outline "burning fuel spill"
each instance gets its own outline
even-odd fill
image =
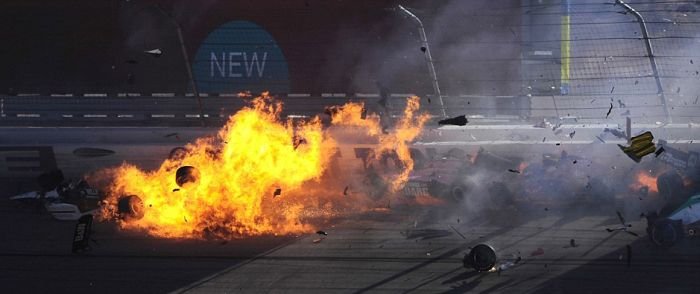
[[[141,231],[153,236],[168,238],[216,238],[227,239],[268,234],[284,234],[308,232],[315,228],[304,220],[311,212],[331,218],[338,207],[349,207],[360,211],[371,206],[365,196],[343,194],[342,187],[346,185],[327,176],[333,155],[338,147],[338,140],[322,123],[318,116],[302,122],[281,119],[282,103],[265,94],[251,101],[250,105],[233,114],[215,136],[198,139],[187,145],[182,155],[164,160],[158,169],[151,171],[142,170],[128,163],[102,172],[110,179],[102,215],[104,219],[117,221],[122,229]],[[377,144],[370,160],[378,160],[390,152],[398,157],[400,169],[379,173],[391,192],[399,191],[406,182],[414,164],[407,145],[420,134],[430,115],[419,113],[419,97],[409,97],[403,116],[391,130],[383,130],[378,115],[364,113],[365,109],[363,103],[351,103],[330,108],[331,127],[351,128],[374,139]],[[136,194],[142,201],[143,217],[127,220],[119,216],[119,198]],[[176,182],[176,171],[183,166],[195,167],[185,177]]]

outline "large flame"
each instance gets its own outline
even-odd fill
[[[650,193],[658,193],[657,180],[658,176],[655,176],[645,170],[639,170],[635,175],[634,181],[629,187],[634,191],[639,191],[642,187],[646,187]]]
[[[407,98],[407,104],[402,117],[397,123],[395,128],[391,131],[383,130],[379,120],[379,116],[374,114],[363,117],[365,111],[364,104],[360,103],[350,103],[340,107],[331,109],[332,121],[333,125],[339,125],[360,127],[365,130],[367,135],[377,138],[379,143],[373,154],[373,160],[381,160],[383,156],[391,156],[395,155],[401,166],[400,172],[388,180],[391,192],[395,192],[403,188],[414,166],[414,162],[410,154],[408,144],[421,134],[424,125],[431,117],[427,114],[416,114],[420,107],[419,97],[414,96]]]
[[[156,171],[143,171],[132,165],[125,164],[113,170],[103,215],[109,219],[119,219],[117,208],[120,197],[137,194],[143,201],[145,213],[142,219],[118,222],[123,229],[142,230],[154,236],[173,238],[233,238],[252,235],[297,233],[312,230],[312,226],[303,222],[303,217],[311,205],[317,205],[323,186],[322,180],[338,143],[324,130],[319,117],[299,123],[291,121],[282,122],[279,117],[283,105],[266,95],[252,100],[251,104],[231,116],[225,126],[213,137],[201,138],[186,146],[187,153],[180,158],[165,160]],[[350,103],[343,106],[332,116],[332,125],[362,127],[369,135],[378,137],[379,144],[374,153],[376,159],[387,152],[395,152],[402,163],[401,173],[388,177],[393,191],[398,191],[405,183],[413,165],[407,144],[419,135],[428,115],[415,113],[419,108],[419,98],[411,97],[402,118],[389,133],[382,132],[378,115],[371,114],[364,118],[364,104]],[[178,186],[175,180],[176,169],[183,166],[194,166],[199,172],[198,181]]]

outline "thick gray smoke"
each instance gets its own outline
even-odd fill
[[[519,74],[519,64],[516,60],[520,53],[518,27],[520,20],[519,1],[452,1],[412,1],[406,4],[424,23],[443,94],[451,95],[464,94],[506,95],[517,93],[519,85],[514,84]],[[351,80],[350,92],[377,93],[377,82],[393,93],[432,94],[432,87],[420,41],[417,23],[405,16],[395,7],[386,7],[385,11],[369,24],[359,27],[351,23],[344,26],[338,31],[332,55],[326,58],[331,61],[324,76],[337,79]],[[342,60],[337,60],[339,56],[343,56]]]

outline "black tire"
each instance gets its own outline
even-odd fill
[[[181,187],[186,184],[191,183],[195,183],[198,181],[199,177],[200,176],[198,171],[195,167],[189,166],[181,166],[176,172],[176,184]]]
[[[679,241],[683,237],[683,233],[678,223],[668,219],[661,219],[654,222],[650,229],[649,239],[657,246],[667,248],[671,247]]]
[[[143,202],[138,196],[134,195],[130,195],[125,197],[120,198],[118,202],[118,211],[121,217],[125,220],[138,220],[144,217],[145,213],[145,210]]]
[[[687,196],[684,190],[683,178],[675,171],[670,171],[660,175],[657,179],[657,187],[659,195],[666,203],[660,214],[663,215],[667,215],[673,211],[687,200]]]
[[[449,189],[449,199],[456,203],[462,203],[466,201],[467,195],[469,191],[469,187],[466,186],[461,184],[453,184]]]

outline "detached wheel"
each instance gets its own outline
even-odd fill
[[[465,186],[460,184],[453,184],[450,188],[449,192],[450,196],[450,199],[457,203],[461,203],[465,201],[467,196],[468,189],[469,188]]]
[[[144,217],[145,213],[144,205],[142,200],[138,196],[134,195],[130,195],[125,197],[120,198],[118,202],[118,211],[123,219],[129,221],[134,220],[138,220]]]
[[[679,241],[682,237],[682,233],[678,226],[675,222],[668,219],[663,219],[657,221],[652,225],[649,236],[651,240],[654,244],[658,246],[667,248],[671,247]]]

